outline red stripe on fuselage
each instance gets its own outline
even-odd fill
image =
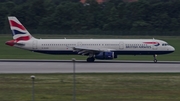
[[[158,42],[144,42],[142,43],[149,44],[158,44]]]
[[[23,25],[19,24],[16,22],[12,20],[10,20],[10,25],[14,27],[17,27],[23,30],[25,30],[25,27]]]

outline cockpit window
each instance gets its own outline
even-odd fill
[[[170,44],[164,43],[163,42],[162,46],[168,46]]]

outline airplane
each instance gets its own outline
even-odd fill
[[[64,55],[70,55],[74,54],[79,55],[83,55],[88,56],[87,61],[88,62],[94,62],[96,58],[97,59],[104,60],[109,60],[114,59],[118,57],[118,55],[153,55],[155,64],[157,61],[156,57],[158,55],[171,53],[175,51],[175,48],[164,41],[152,38],[154,39],[38,39],[32,36],[27,30],[20,22],[15,16],[9,16],[8,18],[11,30],[12,30],[13,40],[8,41],[7,40],[6,45],[12,46],[23,49],[35,52],[43,53],[47,54]]]

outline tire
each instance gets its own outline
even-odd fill
[[[94,60],[94,57],[90,57],[92,58],[87,58],[87,62],[94,62],[95,58]]]
[[[154,59],[154,63],[157,63],[157,59]]]

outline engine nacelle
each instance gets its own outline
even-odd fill
[[[100,52],[99,54],[95,55],[95,58],[98,59],[108,59],[106,60],[111,59],[117,58],[117,55],[114,55],[114,52]]]

